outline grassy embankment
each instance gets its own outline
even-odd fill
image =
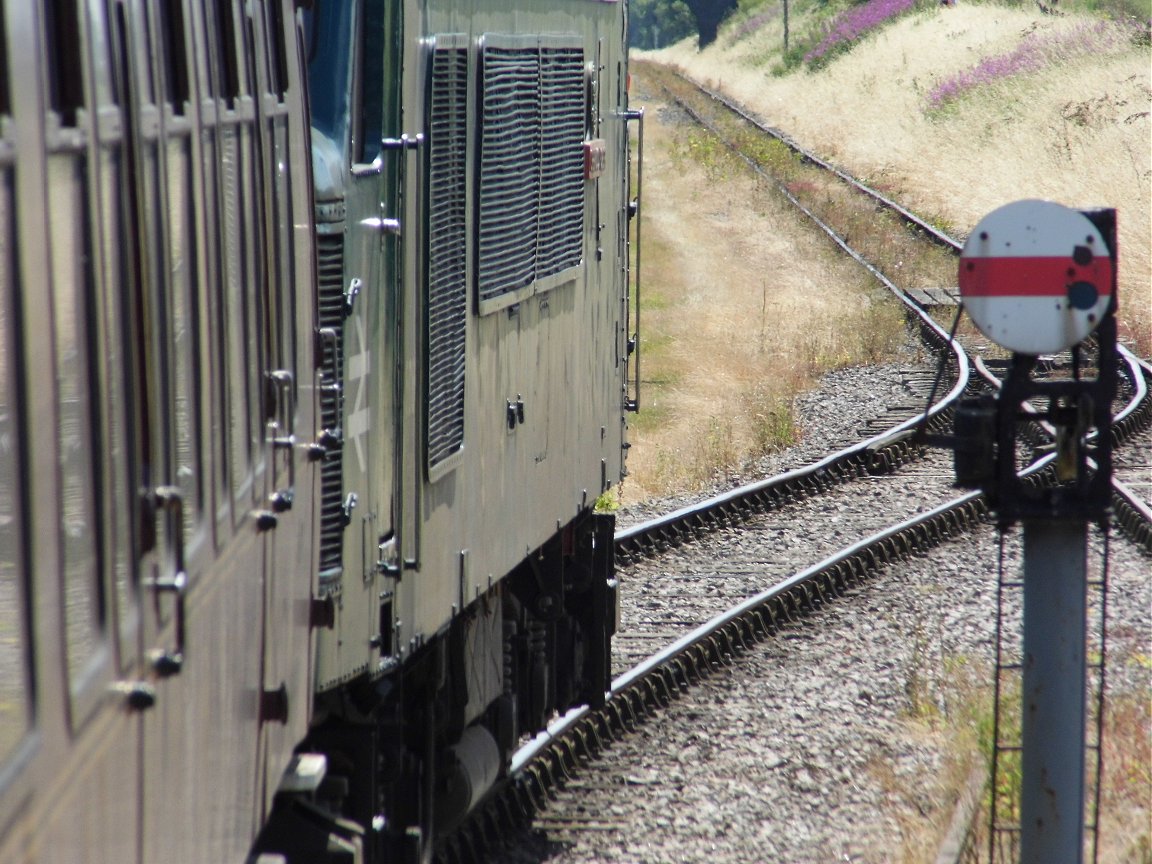
[[[1150,264],[1150,81],[1148,44],[1133,27],[1086,14],[1042,15],[1033,7],[917,5],[870,31],[839,43],[808,62],[837,6],[793,2],[791,52],[784,55],[778,4],[750,5],[703,53],[687,43],[637,56],[668,63],[735,96],[775,125],[928,217],[940,227],[962,238],[982,216],[1009,200],[1039,196],[1075,206],[1115,206],[1121,215],[1121,337],[1144,357],[1152,353],[1152,268]],[[700,135],[689,136],[655,112],[649,118],[645,194],[644,412],[635,421],[625,502],[697,487],[765,451],[790,443],[804,431],[793,427],[792,396],[830,368],[880,360],[901,340],[890,332],[892,317],[872,284],[835,256],[749,173]],[[646,102],[643,80],[638,81],[632,101]],[[876,0],[868,6],[897,5],[901,0]]]
[[[1147,2],[1106,10],[1063,0],[1059,16],[1041,14],[1034,5],[914,5],[867,33],[858,20],[840,18],[831,31],[850,36],[828,47],[821,26],[847,7],[792,2],[792,52],[784,55],[779,3],[748,3],[705,52],[685,43],[645,55],[724,90],[803,143],[894,196],[961,238],[988,212],[1009,201],[1037,196],[1074,206],[1113,206],[1120,212],[1120,336],[1143,357],[1152,354],[1150,103],[1152,99]],[[793,396],[830,368],[885,360],[902,342],[898,316],[877,287],[836,255],[753,177],[701,135],[689,135],[658,111],[649,116],[645,184],[644,411],[635,419],[624,502],[696,488],[726,471],[803,435],[790,413]],[[1115,694],[1109,701],[1104,742],[1105,776],[1101,861],[1152,862],[1152,756],[1148,694]],[[953,746],[954,784],[958,792],[974,755],[987,746],[989,685],[983,658],[954,657],[943,668],[909,673],[910,723]],[[906,829],[891,860],[928,861],[944,826],[936,815]],[[1148,668],[1147,633],[1114,633],[1108,663]],[[632,101],[645,104],[644,81],[639,79]],[[895,798],[915,799],[917,790],[893,788]]]

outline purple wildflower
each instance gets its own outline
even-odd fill
[[[871,0],[868,3],[848,9],[839,15],[826,25],[824,36],[816,46],[804,56],[804,62],[811,64],[816,63],[829,54],[855,41],[887,21],[900,15],[912,8],[917,0]]]
[[[772,20],[780,16],[781,12],[781,6],[773,6],[767,11],[749,17],[736,26],[730,36],[733,43],[752,35]]]
[[[975,66],[942,80],[928,94],[929,110],[937,109],[975,88],[1005,78],[1038,70],[1046,66],[1078,56],[1103,52],[1121,45],[1131,37],[1125,28],[1104,20],[1093,23],[1087,23],[1068,31],[1052,34],[1027,33],[1019,44],[1009,52],[988,57]]]

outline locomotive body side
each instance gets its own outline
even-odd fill
[[[626,393],[629,205],[625,4],[592,0],[395,3],[367,0],[359,4],[319,3],[303,16],[310,79],[320,278],[324,459],[319,591],[330,617],[318,631],[316,724],[301,749],[325,760],[326,784],[303,799],[339,818],[320,831],[364,847],[366,860],[392,860],[407,848],[427,856],[437,834],[466,814],[505,766],[518,741],[573,704],[602,699],[609,677],[608,644],[615,618],[611,518],[594,514],[594,504],[623,474]],[[290,795],[259,848],[284,854],[328,840],[305,829]]]
[[[0,6],[0,354],[0,678],[0,860],[16,862],[200,862],[244,859],[291,752],[308,728],[313,667],[307,612],[314,574],[316,471],[302,445],[315,431],[313,261],[307,131],[293,10],[286,0],[228,3],[57,0],[46,4],[6,2]]]
[[[0,0],[0,860],[17,862],[302,861],[428,860],[437,835],[464,816],[505,768],[516,743],[570,705],[604,698],[615,613],[611,518],[594,514],[594,501],[624,474],[630,215],[625,4],[614,0],[354,0],[217,0],[52,0],[42,5]]]

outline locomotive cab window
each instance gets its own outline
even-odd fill
[[[354,161],[364,164],[373,162],[379,153],[383,132],[384,89],[386,72],[385,63],[386,53],[380,49],[385,31],[385,3],[381,0],[365,0],[360,25],[359,47],[357,53],[358,73],[356,77],[356,120],[353,132]]]
[[[310,101],[310,117],[314,136],[318,133],[329,143],[342,148],[349,130],[349,107],[352,54],[347,47],[352,42],[351,35],[354,18],[354,4],[324,3],[304,10],[304,43],[307,54]]]
[[[399,9],[383,0],[364,0],[358,16],[355,3],[321,3],[303,11],[304,44],[307,54],[312,128],[339,149],[350,147],[350,160],[356,165],[369,165],[377,158],[385,132],[385,118],[397,114],[394,76],[399,47],[397,43]]]

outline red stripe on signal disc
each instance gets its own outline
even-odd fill
[[[1093,284],[1101,296],[1109,296],[1112,290],[1111,260],[1100,256],[1086,266],[1079,266],[1069,257],[962,257],[959,270],[959,285],[962,296],[1043,296],[1066,297],[1069,284],[1087,282]]]

